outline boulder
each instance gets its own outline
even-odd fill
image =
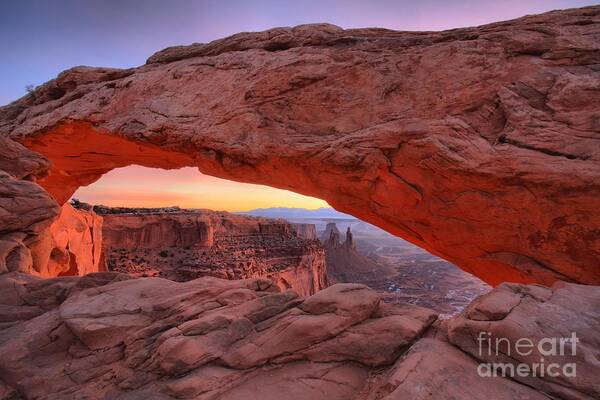
[[[478,375],[476,361],[448,343],[434,339],[425,338],[416,343],[394,366],[379,391],[382,399],[391,400],[412,399],[416,400],[435,399],[461,399],[484,400],[494,399],[543,400],[548,397],[526,386],[501,377],[495,377],[485,378]]]
[[[135,399],[139,398],[216,400],[245,399],[260,394],[261,398],[389,400],[398,399],[513,399],[532,400],[552,398],[589,399],[598,398],[597,361],[600,293],[598,287],[561,283],[549,288],[536,285],[504,284],[474,301],[461,315],[440,323],[433,311],[409,304],[381,302],[377,293],[360,284],[336,284],[304,300],[291,290],[280,292],[275,284],[264,279],[234,280],[203,278],[181,283],[158,278],[133,278],[115,272],[45,279],[17,272],[0,275],[0,394],[31,399],[89,398]],[[536,342],[577,332],[576,354],[544,355],[545,363],[576,364],[576,376],[528,377],[487,373],[487,363],[533,364],[541,354],[538,348],[524,358],[501,342],[498,351],[479,346],[479,336],[504,337],[512,344],[524,337]]]
[[[489,293],[477,299],[460,315],[448,321],[448,337],[451,342],[484,364],[495,363],[506,364],[503,368],[514,380],[559,398],[571,399],[596,398],[600,396],[600,368],[599,359],[600,339],[598,335],[600,328],[600,287],[558,282],[551,288],[534,285],[502,284]],[[522,368],[523,373],[519,374],[517,368]],[[511,372],[513,368],[518,372]]]

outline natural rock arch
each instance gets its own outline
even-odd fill
[[[367,220],[448,260],[492,284],[507,281],[550,283],[557,279],[594,284],[600,284],[600,74],[599,6],[549,13],[480,27],[439,32],[399,32],[380,29],[343,30],[331,25],[310,25],[237,35],[210,43],[170,48],[153,55],[144,66],[126,70],[80,67],[66,71],[16,102],[0,109],[0,132],[53,161],[48,176],[37,181],[61,204],[80,186],[90,184],[110,169],[132,164],[165,168],[196,166],[204,173],[232,180],[264,184],[322,198],[337,209]]]

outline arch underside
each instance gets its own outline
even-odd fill
[[[0,109],[0,132],[53,162],[47,175],[36,181],[62,204],[81,186],[90,184],[112,169],[133,164],[168,169],[195,165],[203,173],[227,179],[273,186],[324,199],[337,209],[374,224],[421,247],[494,285],[504,281],[550,283],[558,279],[600,285],[600,109],[600,71],[589,66],[600,64],[599,33],[589,33],[597,23],[567,25],[551,13],[501,24],[437,33],[414,33],[373,30],[347,30],[321,25],[286,29],[288,48],[269,47],[265,44],[279,42],[283,34],[248,34],[201,47],[163,51],[139,68],[124,70],[80,67],[70,70],[20,100]],[[547,28],[542,33],[532,29],[538,22]],[[585,17],[575,12],[568,17],[577,20]]]

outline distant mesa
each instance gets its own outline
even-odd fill
[[[321,208],[312,210],[303,208],[294,208],[274,207],[272,208],[262,208],[250,210],[248,211],[238,212],[238,214],[242,214],[272,218],[297,219],[339,219],[356,220],[356,217],[348,214],[342,213],[332,208]]]

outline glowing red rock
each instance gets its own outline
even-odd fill
[[[598,6],[542,14],[479,27],[439,32],[398,32],[381,29],[346,30],[330,25],[311,25],[240,34],[211,43],[170,48],[153,55],[145,66],[126,70],[80,67],[68,70],[20,100],[0,109],[0,132],[47,156],[53,163],[49,176],[39,181],[61,204],[80,186],[96,181],[106,171],[133,163],[152,167],[171,168],[197,165],[202,172],[224,178],[273,186],[325,199],[337,209],[369,221],[424,248],[494,285],[504,281],[551,283],[557,279],[593,284],[600,284],[600,138],[598,134],[600,73],[590,66],[600,63]]]

